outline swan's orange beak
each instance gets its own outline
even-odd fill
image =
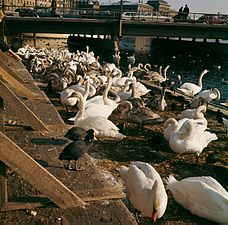
[[[152,221],[155,222],[157,218],[157,211],[158,210],[154,209],[151,216]]]

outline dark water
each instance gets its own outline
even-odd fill
[[[167,72],[167,76],[171,79],[175,79],[178,74],[181,75],[183,82],[192,82],[197,83],[199,75],[204,69],[208,69],[210,72],[203,77],[203,89],[210,88],[218,88],[221,93],[221,98],[218,102],[223,102],[228,99],[228,86],[221,83],[222,78],[228,81],[228,44],[206,43],[201,42],[181,41],[161,40],[144,37],[139,37],[135,38],[131,37],[125,37],[120,40],[120,47],[121,55],[120,67],[123,71],[127,71],[127,56],[132,55],[135,51],[136,65],[139,63],[150,63],[156,70],[161,64],[162,66],[171,65]],[[98,45],[94,41],[94,45],[89,48],[94,51],[96,56],[100,55],[100,61],[112,62],[113,48],[107,50],[106,46]],[[67,41],[60,39],[51,39],[45,40],[41,39],[37,40],[38,46],[45,45],[41,47],[51,47],[51,44],[57,48],[67,46]],[[28,40],[23,42],[31,44],[34,43]]]

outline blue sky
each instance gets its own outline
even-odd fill
[[[215,13],[219,12],[224,14],[228,14],[228,0],[166,0],[171,7],[172,8],[176,10],[178,10],[180,7],[185,5],[186,4],[189,6],[190,10],[190,12],[195,13],[207,12],[208,13]],[[118,0],[100,0],[101,5],[102,4],[106,3],[105,4],[109,3],[118,2]],[[131,2],[138,2],[138,0],[131,0]],[[144,3],[148,2],[146,1],[148,0],[143,0]]]

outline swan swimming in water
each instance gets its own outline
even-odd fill
[[[154,222],[157,218],[161,218],[165,212],[167,206],[168,198],[164,186],[162,179],[158,173],[150,164],[142,162],[136,161],[138,162],[131,162],[130,167],[122,166],[118,169],[121,177],[125,183],[127,191],[127,195],[133,207],[141,212],[142,216],[151,218]]]
[[[209,72],[209,70],[205,69],[200,75],[198,79],[198,84],[194,84],[194,83],[187,82],[181,85],[179,89],[178,87],[177,90],[178,90],[185,94],[193,96],[199,93],[202,89],[202,79],[205,74]]]
[[[226,190],[213,178],[209,176],[194,177],[190,177],[177,181],[171,174],[167,180],[167,187],[171,192],[175,201],[177,202],[192,213],[200,217],[202,217],[220,224],[228,224],[228,194]]]

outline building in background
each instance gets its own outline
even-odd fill
[[[154,9],[154,11],[159,12],[161,15],[165,16],[169,16],[170,9],[170,5],[167,2],[163,0],[148,0],[147,3],[147,4],[151,5]]]
[[[124,2],[123,0],[123,12],[153,12],[153,7],[151,5],[144,3],[138,3]],[[120,3],[118,2],[119,3],[108,4],[104,4],[100,5],[100,10],[118,11],[119,11],[120,7]]]

